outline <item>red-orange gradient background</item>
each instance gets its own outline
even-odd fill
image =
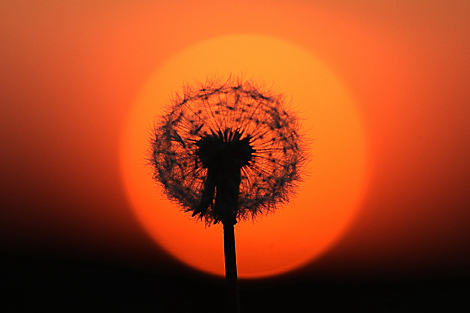
[[[3,251],[61,255],[145,264],[165,269],[171,266],[170,261],[148,238],[135,219],[125,196],[119,172],[119,139],[130,108],[142,84],[161,63],[182,49],[203,40],[226,34],[255,33],[287,40],[306,48],[324,61],[348,85],[360,107],[371,147],[372,173],[368,190],[358,216],[344,236],[328,253],[299,272],[332,275],[387,275],[468,273],[470,261],[470,77],[470,3],[465,1],[290,1],[272,0],[268,1],[78,1],[1,1],[0,6],[0,152],[1,176],[0,246]]]

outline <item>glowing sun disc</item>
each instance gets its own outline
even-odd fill
[[[142,89],[131,111],[121,140],[121,170],[128,197],[137,218],[151,237],[162,247],[179,260],[199,270],[218,275],[224,275],[223,246],[222,228],[218,225],[206,228],[203,222],[196,222],[165,198],[151,177],[152,169],[145,164],[149,145],[149,135],[156,117],[162,113],[162,106],[166,105],[173,92],[180,92],[183,84],[204,81],[208,76],[223,77],[242,75],[247,79],[264,82],[269,87],[274,86],[274,92],[281,92],[292,100],[294,110],[300,116],[303,127],[313,141],[309,153],[311,159],[306,168],[308,175],[291,202],[273,214],[261,218],[255,222],[242,222],[235,225],[238,269],[240,277],[253,278],[281,274],[298,267],[316,258],[336,241],[348,225],[362,198],[366,176],[366,143],[360,117],[355,104],[344,85],[323,62],[301,47],[285,41],[260,35],[231,35],[211,39],[192,46],[175,55],[156,70]]]

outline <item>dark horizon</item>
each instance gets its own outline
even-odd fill
[[[2,253],[0,257],[1,295],[0,308],[5,312],[58,309],[73,312],[93,311],[136,312],[222,312],[225,305],[225,284],[223,278],[206,277],[184,270],[179,272],[164,273],[100,263],[6,254]],[[360,279],[332,280],[305,278],[299,277],[293,279],[240,280],[241,312],[258,312],[263,309],[272,312],[285,312],[290,309],[299,312],[338,312],[342,311],[355,312],[402,312],[409,310],[428,312],[443,311],[458,311],[470,308],[467,297],[470,290],[470,276],[458,277],[394,280],[371,279],[367,280]]]

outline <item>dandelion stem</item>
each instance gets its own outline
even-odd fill
[[[218,179],[217,184],[217,193],[215,201],[215,210],[220,215],[223,226],[224,236],[224,248],[225,270],[228,306],[228,312],[235,313],[240,313],[238,279],[237,274],[236,255],[235,242],[234,225],[236,221],[235,217],[238,204],[238,200],[240,180],[240,167],[232,166],[217,168]],[[225,160],[227,164],[230,160]]]
[[[224,244],[225,266],[225,271],[227,290],[229,312],[234,313],[240,313],[239,296],[236,259],[235,245],[234,226],[232,222],[223,222],[224,236]]]

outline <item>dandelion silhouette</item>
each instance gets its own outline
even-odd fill
[[[175,96],[163,115],[156,124],[151,139],[151,150],[150,163],[154,169],[154,179],[161,184],[165,193],[169,199],[181,205],[183,210],[204,221],[209,225],[221,222],[224,227],[224,246],[226,276],[233,309],[238,312],[238,293],[234,233],[234,225],[240,220],[244,220],[273,211],[288,200],[301,178],[300,169],[305,160],[305,155],[299,130],[297,118],[285,110],[283,96],[264,91],[252,82],[232,79],[224,81],[212,81],[184,87],[183,94]]]

